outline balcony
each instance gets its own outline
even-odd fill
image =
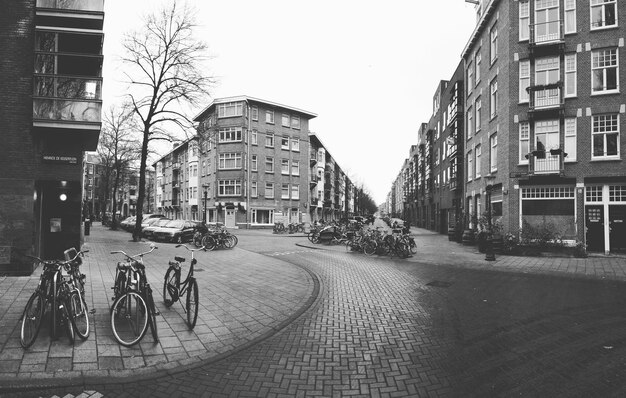
[[[36,5],[37,8],[59,9],[68,10],[83,11],[104,12],[104,0],[37,0]]]
[[[178,162],[174,162],[173,164],[172,162],[172,170],[176,171],[179,170],[180,170],[181,166],[182,165]]]
[[[318,182],[319,181],[317,176],[313,175],[311,175],[310,184],[311,188],[315,186],[317,186]]]
[[[545,85],[532,86],[527,89],[529,93],[529,112],[534,112],[556,110],[563,109],[564,105],[562,82],[558,82]]]
[[[319,202],[319,199],[315,197],[312,197],[311,200],[311,207],[317,207]]]
[[[558,44],[564,43],[564,35],[563,22],[559,19],[554,21],[540,22],[530,26],[530,38],[529,42],[531,46],[538,46]]]
[[[104,12],[104,0],[37,0],[36,5],[37,25],[42,26],[52,26],[68,28],[91,29],[102,30],[103,26]]]
[[[560,149],[553,149],[548,151],[540,151],[536,150],[528,154],[527,157],[529,160],[529,175],[551,175],[555,174],[559,175],[563,175],[564,171],[564,160],[567,154]]]

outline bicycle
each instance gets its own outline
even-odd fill
[[[69,270],[72,263],[84,252],[78,252],[74,258],[65,261],[57,260],[44,260],[35,256],[26,256],[43,265],[43,270],[36,289],[28,300],[21,318],[20,337],[20,343],[25,350],[32,345],[38,335],[47,307],[50,306],[50,333],[52,339],[57,339],[57,327],[63,327],[71,344],[75,342],[75,331],[79,330],[78,335],[85,340],[89,333],[89,323],[86,304],[77,287],[71,286],[68,280],[63,277],[62,272],[64,268]],[[81,322],[80,327],[76,323],[78,317],[84,320],[86,326]]]
[[[204,235],[202,239],[201,246],[206,251],[211,251],[218,248],[225,248],[230,249],[236,246],[238,242],[238,238],[225,229],[223,228],[219,228],[215,230],[210,230]]]
[[[114,251],[110,254],[121,254],[126,257],[126,261],[117,263],[113,299],[114,303],[111,309],[111,326],[116,340],[124,346],[131,347],[140,341],[146,333],[149,325],[155,344],[159,342],[156,318],[159,314],[155,307],[151,286],[147,281],[145,271],[145,266],[143,262],[143,256],[152,252],[158,247],[151,243],[151,250],[131,256],[123,251]]]
[[[169,261],[169,267],[165,275],[163,289],[164,304],[168,307],[172,306],[174,302],[180,301],[180,297],[186,294],[186,303],[183,308],[187,316],[187,322],[190,329],[194,328],[196,324],[198,313],[199,294],[198,289],[198,284],[194,276],[194,267],[197,261],[194,255],[195,251],[203,250],[204,247],[192,249],[182,243],[175,247],[183,247],[191,252],[191,258],[190,267],[185,280],[181,283],[181,263],[185,261],[184,257],[175,256],[174,261]]]

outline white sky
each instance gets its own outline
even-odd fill
[[[450,78],[461,59],[461,52],[475,26],[474,6],[462,0],[319,0],[311,1],[289,0],[224,0],[220,1],[188,0],[198,11],[198,21],[202,26],[197,35],[208,44],[212,59],[209,72],[220,81],[213,91],[213,98],[246,95],[283,104],[315,113],[319,116],[310,122],[310,130],[318,134],[331,154],[354,182],[363,183],[378,205],[384,201],[412,145],[416,143],[419,125],[429,120],[432,109],[432,98],[439,82]],[[121,78],[115,59],[121,54],[120,38],[124,32],[141,27],[141,16],[163,0],[105,0],[105,24],[103,110],[118,101],[126,88],[116,82]],[[194,109],[193,116],[211,102],[211,97]]]

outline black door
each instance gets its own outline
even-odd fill
[[[626,253],[626,205],[611,205],[609,208],[609,229],[610,249],[611,253]]]
[[[80,181],[40,181],[38,185],[38,192],[41,216],[42,252],[42,259],[63,259],[63,252],[70,247],[80,248],[81,224],[81,196]]]
[[[604,241],[604,217],[603,206],[587,206],[585,210],[586,212],[586,236],[587,250],[595,252],[604,252],[605,248]]]

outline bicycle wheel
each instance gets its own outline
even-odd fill
[[[229,235],[224,237],[224,246],[229,249],[232,249],[236,244],[236,242],[232,235]]]
[[[145,291],[145,298],[148,311],[149,314],[148,319],[148,323],[150,327],[153,338],[155,344],[159,342],[158,335],[158,327],[156,318],[157,312],[153,298],[152,290],[149,284],[146,284]]]
[[[202,247],[202,240],[203,236],[202,233],[198,232],[196,232],[193,237],[193,241],[194,245],[198,248]]]
[[[118,298],[113,305],[111,313],[111,324],[112,330],[117,341],[124,346],[129,347],[135,344],[141,340],[147,331],[149,315],[145,301],[141,295],[134,291],[130,291]]]
[[[373,241],[368,241],[363,244],[363,249],[365,254],[369,256],[373,255],[376,251],[377,250],[377,246],[375,242]]]
[[[65,331],[71,345],[75,342],[75,335],[74,328],[72,322],[72,317],[70,313],[70,304],[68,299],[64,299],[62,305],[59,305],[58,309],[60,313],[57,318]]]
[[[175,302],[179,299],[179,275],[174,268],[170,267],[166,273],[163,288],[163,293],[164,303],[168,308]]]
[[[190,329],[194,328],[196,324],[198,312],[199,295],[197,282],[195,278],[190,280],[190,284],[187,293],[186,306],[187,318],[187,322]]]
[[[207,251],[211,251],[215,249],[216,245],[216,241],[213,237],[206,235],[205,236],[203,239],[203,245]]]
[[[232,247],[235,247],[238,243],[238,237],[235,235],[230,235],[228,236],[232,239],[234,243]]]
[[[84,299],[77,291],[73,291],[70,295],[69,300],[69,308],[70,319],[75,332],[82,340],[86,340],[88,338],[90,331],[89,325],[88,308]]]
[[[24,310],[20,334],[20,342],[23,348],[28,348],[33,344],[40,330],[44,311],[45,303],[41,294],[36,291],[30,297]]]
[[[417,254],[417,247],[415,241],[411,239],[409,242],[410,252],[413,254]]]
[[[120,296],[124,294],[126,290],[126,284],[127,276],[125,271],[118,271],[116,275],[116,281],[115,281],[113,289],[114,293],[113,301],[117,300]]]

